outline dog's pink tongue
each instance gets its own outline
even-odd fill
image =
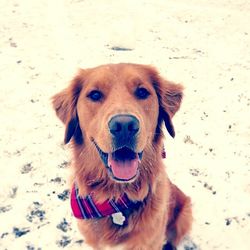
[[[117,178],[123,180],[129,180],[136,176],[138,167],[138,163],[139,161],[138,157],[134,159],[130,160],[120,161],[114,160],[110,153],[108,156],[108,165],[111,167],[113,175]]]

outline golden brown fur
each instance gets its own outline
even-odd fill
[[[174,137],[174,129],[171,119],[178,110],[182,99],[182,86],[163,79],[153,67],[149,66],[133,64],[111,64],[85,70],[81,69],[68,87],[53,97],[53,105],[57,115],[66,126],[65,143],[71,142],[73,153],[73,165],[74,171],[73,178],[79,186],[80,194],[84,196],[93,191],[95,200],[100,202],[113,197],[117,198],[126,193],[131,200],[138,201],[145,201],[145,205],[132,213],[128,218],[128,225],[124,227],[114,225],[109,217],[97,220],[78,220],[79,228],[85,238],[87,243],[95,249],[103,249],[107,246],[122,246],[122,249],[131,250],[160,250],[168,239],[174,247],[180,242],[185,234],[190,230],[192,219],[190,199],[169,181],[161,157],[163,142],[162,123],[164,122],[169,133]],[[137,151],[144,151],[142,161],[139,166],[140,174],[133,182],[123,183],[117,182],[110,178],[102,162],[94,145],[94,140],[105,153],[113,150],[109,131],[107,125],[110,118],[115,115],[120,114],[131,114],[137,117],[140,123],[140,132],[138,138]],[[138,100],[134,95],[134,91],[139,85],[149,89],[150,97],[145,100]],[[89,101],[88,94],[93,88],[103,91],[104,97],[100,102]]]

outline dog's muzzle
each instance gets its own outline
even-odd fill
[[[143,152],[139,152],[136,150],[137,142],[137,136],[139,132],[140,128],[139,120],[133,115],[128,115],[122,114],[120,115],[116,115],[111,118],[108,125],[112,140],[112,151],[106,153],[101,150],[95,142],[95,144],[100,155],[102,160],[107,168],[113,179],[120,182],[126,182],[134,180],[138,176],[139,172],[138,166],[141,161]]]

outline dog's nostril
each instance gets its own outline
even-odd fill
[[[136,134],[139,130],[139,123],[135,122],[132,122],[128,124],[128,131],[135,132]]]
[[[113,117],[112,117],[108,124],[110,132],[115,136],[133,136],[137,134],[139,130],[139,123],[138,119],[134,116],[130,115],[117,115]]]
[[[122,125],[118,122],[113,122],[115,123],[111,124],[110,128],[110,132],[113,134],[118,133],[122,130]]]

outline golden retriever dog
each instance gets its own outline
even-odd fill
[[[154,67],[145,65],[123,63],[119,64],[110,64],[87,69],[80,69],[68,87],[57,94],[52,98],[53,106],[57,115],[66,126],[64,142],[71,144],[73,155],[72,165],[73,171],[73,178],[71,198],[72,213],[77,217],[79,229],[88,245],[97,250],[110,249],[143,250],[175,249],[183,238],[190,230],[192,222],[191,200],[169,180],[162,160],[163,142],[163,133],[162,128],[164,124],[170,136],[175,137],[175,132],[172,120],[175,113],[179,110],[183,95],[183,89],[182,85],[170,82],[162,78]]]

